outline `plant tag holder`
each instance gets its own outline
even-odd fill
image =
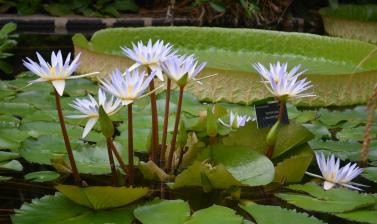
[[[257,127],[260,128],[271,128],[277,121],[279,113],[280,105],[278,101],[275,101],[271,102],[263,103],[255,105],[254,106],[256,114]],[[284,111],[281,122],[283,124],[289,124],[289,121],[287,111],[286,104],[284,104]]]

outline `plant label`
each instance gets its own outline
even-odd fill
[[[279,111],[280,105],[279,107],[279,102],[275,101],[274,102],[270,102],[262,104],[256,105],[255,106],[254,105],[256,114],[257,126],[259,128],[269,128],[273,126],[276,122],[278,118]],[[284,111],[282,119],[282,123],[284,124],[288,124],[289,123],[287,111],[286,104],[284,104]]]

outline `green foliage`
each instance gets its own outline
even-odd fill
[[[313,216],[309,216],[308,214],[304,213],[300,213],[293,210],[284,209],[278,206],[271,206],[265,205],[251,204],[247,205],[241,206],[241,208],[248,212],[255,219],[257,223],[270,224],[281,224],[283,219],[285,223],[290,223],[311,224],[325,224]]]
[[[0,30],[0,70],[7,74],[11,74],[13,70],[11,65],[6,62],[1,59],[3,59],[7,58],[13,55],[14,54],[9,53],[8,51],[12,49],[13,47],[17,45],[17,42],[14,35],[11,35],[12,32],[16,30],[17,27],[15,23],[6,23]]]
[[[190,208],[187,202],[180,200],[167,200],[165,201],[160,201],[148,203],[135,209],[134,212],[135,217],[142,223],[145,224],[182,224],[190,215]]]
[[[224,224],[239,224],[243,223],[243,219],[241,216],[237,215],[235,211],[229,208],[221,206],[215,204],[210,207],[200,210],[197,211],[193,214],[192,215],[188,221],[183,224],[205,224],[209,223]]]
[[[142,197],[148,193],[148,188],[141,187],[136,188],[130,187],[119,187],[101,186],[85,187],[81,187],[70,185],[59,185],[55,188],[63,194],[68,198],[73,201],[79,204],[92,209],[97,210],[113,208],[120,207],[128,204]]]
[[[278,197],[288,202],[289,203],[306,210],[313,211],[329,213],[338,213],[351,211],[373,205],[377,203],[377,198],[372,195],[365,194],[343,188],[339,188],[333,189],[327,191],[323,190],[320,186],[313,184],[308,184],[304,185],[291,185],[287,188],[294,190],[304,192],[310,195],[302,194],[298,194],[280,193],[276,195]]]
[[[40,13],[47,13],[53,16],[81,15],[92,17],[119,17],[121,13],[128,12],[138,12],[138,7],[133,0],[98,0],[94,1],[86,0],[71,0],[65,1],[61,0],[57,1],[41,0],[26,0],[6,1],[2,0],[0,3],[4,4],[3,13],[16,7],[18,15],[30,15]]]
[[[344,19],[354,20],[365,21],[372,21],[376,22],[377,20],[377,7],[375,4],[353,5],[349,4],[347,5],[342,5],[335,8],[324,8],[320,10],[321,15],[330,17],[334,17]]]
[[[118,209],[95,211],[91,209],[75,203],[60,193],[56,193],[55,195],[51,195],[45,196],[40,199],[36,199],[32,200],[32,203],[26,203],[19,209],[17,209],[12,217],[12,223],[17,224],[27,224],[31,223],[46,224],[65,224],[86,223],[99,224],[108,223],[127,224],[131,224],[133,219],[132,208],[128,207]]]
[[[24,179],[33,182],[48,182],[57,180],[60,176],[60,174],[56,172],[52,171],[39,171],[35,172],[29,173],[24,176]]]

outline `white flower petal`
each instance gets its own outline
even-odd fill
[[[62,96],[64,92],[65,84],[65,80],[52,80],[51,82],[54,87],[60,96]]]
[[[328,190],[334,187],[336,185],[333,183],[328,181],[324,181],[323,186],[324,190]]]
[[[85,138],[87,135],[89,133],[96,123],[98,119],[99,118],[90,118],[87,122],[82,135],[82,138]]]

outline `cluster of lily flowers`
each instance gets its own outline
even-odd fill
[[[114,70],[107,79],[99,79],[100,86],[97,100],[90,94],[87,99],[76,99],[69,105],[82,113],[78,115],[72,115],[66,117],[79,119],[88,118],[82,136],[84,138],[88,134],[99,119],[99,107],[102,106],[107,115],[112,115],[118,112],[123,106],[131,104],[136,100],[152,93],[145,93],[149,85],[156,77],[162,81],[164,80],[163,73],[180,87],[184,87],[190,80],[199,82],[196,77],[206,65],[206,61],[200,64],[194,55],[178,55],[171,44],[158,40],[153,44],[150,39],[146,45],[140,41],[131,48],[122,47],[123,54],[136,62],[131,67],[123,72],[118,69]],[[299,79],[307,70],[300,71],[300,65],[293,67],[289,72],[287,63],[270,64],[268,68],[259,63],[252,66],[260,75],[261,81],[272,95],[279,101],[285,102],[294,98],[311,97],[316,95],[306,91],[313,86],[306,78]],[[75,76],[72,75],[79,65],[80,53],[70,62],[71,57],[69,53],[64,62],[61,52],[51,53],[51,63],[47,62],[37,53],[38,63],[28,58],[24,61],[24,65],[39,78],[29,83],[50,82],[58,95],[63,96],[66,80],[80,78],[97,74],[98,72]],[[315,154],[322,176],[307,172],[307,174],[325,180],[323,186],[326,191],[338,184],[339,185],[359,190],[358,186],[365,186],[350,181],[364,171],[355,164],[350,163],[340,169],[340,160],[332,156],[327,158],[322,154]],[[219,119],[220,123],[228,128],[235,129],[244,126],[253,119],[249,116],[236,114],[230,111],[229,123]]]

